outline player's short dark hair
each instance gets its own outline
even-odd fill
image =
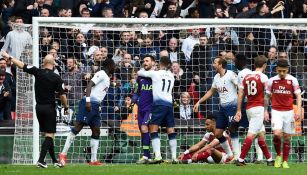
[[[260,68],[265,64],[267,63],[267,57],[264,55],[260,55],[258,56],[254,59],[255,63],[254,61],[255,68]]]
[[[3,61],[7,61],[3,58],[0,58],[0,61],[5,60]]]
[[[216,121],[216,119],[215,115],[211,114],[208,114],[206,117],[206,119],[213,120],[211,121]]]
[[[222,67],[225,69],[227,67],[227,63],[226,59],[225,59],[221,56],[217,56],[216,58],[220,59],[218,60],[218,64],[222,64]]]
[[[289,67],[289,64],[287,60],[281,59],[279,60],[278,60],[276,64],[278,68],[279,67],[285,68]]]
[[[149,55],[144,55],[143,58],[144,61],[144,58],[148,57],[152,60],[150,61],[155,61],[155,57],[151,55],[147,54]]]
[[[165,56],[162,56],[160,59],[160,64],[166,67],[169,67],[171,64],[171,59],[170,61],[169,57]]]
[[[235,65],[238,70],[242,70],[246,65],[246,59],[245,55],[241,54],[238,54],[234,57],[236,57],[235,61]]]
[[[103,70],[107,71],[107,74],[113,74],[115,71],[116,66],[114,61],[112,60],[114,59],[108,58],[107,59],[101,62],[101,64],[100,64]]]

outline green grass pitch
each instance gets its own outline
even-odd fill
[[[55,168],[51,166],[46,169],[37,168],[34,166],[27,166],[5,165],[0,165],[0,174],[3,175],[91,175],[95,174],[110,175],[307,175],[307,164],[290,164],[290,169],[286,169],[270,167],[267,167],[266,164],[259,165],[249,164],[244,167],[237,167],[233,164],[223,165],[199,164],[184,165],[180,164],[176,165],[138,165],[128,164],[130,165],[118,164],[112,165],[110,164],[102,166],[90,166],[82,164],[77,164],[73,165],[69,165],[61,169]]]

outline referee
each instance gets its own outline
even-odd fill
[[[52,55],[46,55],[43,61],[43,67],[42,69],[32,66],[27,65],[15,58],[11,56],[5,52],[2,52],[2,56],[6,59],[10,59],[18,68],[23,69],[24,72],[31,74],[35,76],[35,98],[37,103],[36,106],[36,111],[37,117],[40,127],[40,131],[44,133],[45,139],[41,146],[41,150],[39,159],[37,163],[37,167],[46,168],[48,167],[45,161],[45,158],[48,151],[52,159],[53,163],[55,167],[63,167],[63,165],[59,163],[55,157],[54,148],[54,135],[56,132],[56,121],[55,98],[56,91],[60,96],[63,105],[67,114],[68,106],[66,96],[64,93],[64,85],[61,77],[53,72],[55,62]]]

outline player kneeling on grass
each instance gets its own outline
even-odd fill
[[[71,131],[67,137],[63,150],[60,154],[60,161],[64,166],[66,163],[68,150],[73,142],[77,134],[80,132],[84,125],[89,125],[92,131],[91,142],[90,140],[91,150],[91,162],[88,163],[91,165],[102,165],[102,163],[97,160],[97,152],[99,145],[100,128],[101,124],[100,117],[100,105],[106,94],[108,90],[110,84],[110,80],[109,76],[114,72],[115,64],[112,59],[107,59],[101,63],[101,70],[96,72],[94,76],[91,80],[87,86],[86,91],[86,97],[82,98],[79,104],[79,112],[76,118],[75,126],[71,130]]]
[[[203,161],[209,163],[224,163],[227,157],[226,153],[225,152],[221,146],[218,140],[214,135],[214,133],[216,129],[216,120],[214,116],[208,116],[205,122],[205,128],[207,131],[202,140],[196,144],[192,146],[178,157],[178,160],[182,163],[189,163]],[[231,145],[230,140],[227,133],[225,132],[223,133],[229,143],[229,145]]]

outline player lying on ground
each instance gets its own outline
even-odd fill
[[[214,116],[208,116],[205,122],[205,128],[207,132],[204,136],[202,140],[196,144],[192,146],[178,157],[178,160],[182,163],[189,163],[203,161],[209,163],[225,163],[227,157],[225,152],[221,146],[218,140],[214,135],[214,133],[216,129],[216,120]],[[229,145],[231,145],[231,141],[226,132],[224,132],[224,135],[229,143]]]

